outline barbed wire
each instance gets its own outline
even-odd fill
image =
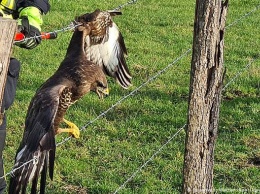
[[[167,65],[164,69],[161,70],[138,87],[127,95],[123,97],[118,101],[110,107],[110,108],[103,112],[94,119],[90,121],[84,126],[81,129],[81,131],[86,129],[86,127],[90,125],[100,118],[104,116],[111,110],[121,103],[123,101],[129,97],[133,95],[143,87],[155,79],[180,60],[185,56],[192,50],[190,49],[186,51],[179,57],[171,63]],[[114,192],[116,193],[123,188],[124,188],[127,183],[135,177],[137,173],[149,163],[166,145],[171,142],[173,138],[177,136],[182,129],[186,126],[186,124],[181,128],[164,144],[138,169]],[[31,162],[35,163],[39,159],[35,157],[34,158],[26,162],[20,166],[11,170],[10,172],[5,174],[4,176],[0,177],[0,179],[6,178],[8,176],[13,174],[13,173],[21,168]],[[243,16],[236,20],[225,28],[230,27],[252,14],[255,11],[259,9],[260,5],[260,4],[251,11],[247,13]],[[252,61],[244,67],[242,72],[242,70],[229,82],[222,88],[225,89],[232,82],[244,72],[256,59]],[[54,32],[63,32],[74,29],[76,25],[72,26],[71,25],[71,24],[59,30],[55,30]],[[132,0],[114,9],[115,10],[121,9],[121,8],[134,3],[138,1],[136,0]],[[64,143],[68,141],[72,137],[68,137],[61,142],[56,144],[56,146],[62,145]]]
[[[134,178],[137,174],[138,173],[145,167],[146,167],[149,162],[153,160],[155,156],[159,154],[163,148],[171,142],[181,131],[185,128],[186,124],[184,125],[180,128],[178,129],[176,133],[174,133],[174,135],[169,138],[166,143],[161,146],[151,157],[136,170],[122,185],[117,189],[116,190],[113,194],[119,193],[117,192],[124,188],[126,184]]]
[[[250,15],[254,12],[258,10],[260,8],[260,4],[258,4],[255,8],[244,15],[234,21],[230,24],[225,27],[225,29],[227,29],[239,22],[244,19]]]
[[[26,42],[26,41],[31,39],[42,38],[42,37],[52,33],[58,34],[57,33],[69,31],[73,30],[77,27],[81,25],[82,24],[76,24],[73,22],[72,21],[69,25],[61,29],[55,30],[51,32],[48,32],[43,35],[28,37],[26,37],[21,40],[15,40],[14,43]]]
[[[246,70],[251,66],[253,62],[254,62],[259,58],[257,57],[255,58],[254,58],[240,71],[224,86],[222,90],[222,92],[225,91],[226,88],[233,82]]]
[[[121,186],[117,188],[115,192],[112,194],[115,194],[119,192],[120,190],[124,188],[126,184],[134,178],[137,174],[139,172],[151,161],[152,161],[153,158],[160,153],[160,151],[176,137],[182,129],[184,129],[187,124],[186,124],[181,128],[170,138],[169,139],[166,143],[161,146],[149,159],[134,172]],[[249,62],[242,70],[237,73],[235,77],[234,77],[222,88],[222,92],[224,92],[227,87],[233,82],[247,69],[251,66],[253,62],[254,62],[259,58],[255,58]]]
[[[48,32],[43,35],[34,36],[28,37],[26,37],[20,40],[14,40],[14,43],[17,43],[26,42],[27,40],[39,38],[43,38],[43,36],[45,36],[49,34],[53,33],[57,34],[61,32],[65,32],[68,31],[73,30],[77,27],[81,25],[82,24],[74,24],[74,22],[71,23],[67,26],[61,29],[55,30],[51,32]],[[127,2],[123,4],[122,4],[112,10],[117,11],[118,11],[125,7],[135,3],[139,0],[132,0]]]
[[[126,184],[134,178],[137,174],[137,173],[141,171],[141,169],[145,167],[163,148],[173,140],[173,138],[177,136],[177,134],[188,124],[186,124],[181,128],[170,138],[169,139],[166,143],[161,146],[158,151],[157,151],[142,165],[123,183],[113,194],[115,194],[119,191],[124,188]],[[253,62],[257,60],[256,57],[255,59],[248,63],[242,70],[237,73],[235,77],[228,82],[222,89],[222,92],[236,79],[247,69],[250,67]]]
[[[132,4],[136,3],[138,1],[136,0],[131,0],[127,2],[118,6],[119,7],[112,9],[115,11],[121,10],[123,8]]]
[[[37,156],[36,158],[35,156],[34,158],[24,163],[18,167],[13,169],[9,172],[5,174],[5,175],[0,177],[0,180],[5,178],[10,175],[11,176],[13,176],[14,172],[18,170],[28,164],[32,162],[34,163],[32,164],[36,164],[38,160]]]

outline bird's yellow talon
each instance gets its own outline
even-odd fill
[[[78,127],[73,123],[65,119],[62,120],[70,127],[68,128],[59,128],[56,133],[58,134],[63,132],[67,132],[75,138],[79,138],[80,134],[80,131]]]
[[[73,136],[75,138],[79,138],[80,134],[80,132],[77,126],[77,129],[73,128],[71,132],[69,134]]]

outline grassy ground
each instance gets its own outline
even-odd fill
[[[187,107],[189,84],[191,52],[172,67],[107,113],[105,117],[97,120],[83,131],[79,140],[72,139],[57,148],[54,178],[53,182],[48,179],[47,193],[55,194],[62,193],[112,193],[117,189],[143,164],[182,126],[186,123]],[[260,42],[259,26],[260,22],[260,9],[241,20],[237,20],[246,13],[251,11],[259,4],[259,0],[232,0],[230,4],[227,21],[227,25],[234,24],[227,28],[225,36],[225,66],[227,70],[225,84],[231,81],[252,59],[257,58],[238,78],[228,86],[223,94],[220,117],[219,135],[215,152],[215,175],[214,184],[219,193],[247,191],[260,191],[259,167],[260,159],[260,124],[259,120],[260,102],[260,62],[259,58]],[[153,0],[139,0],[136,4],[128,6],[122,9],[124,15],[114,18],[124,36],[129,55],[127,61],[133,76],[133,87],[126,91],[110,80],[111,95],[102,102],[93,94],[88,95],[71,107],[66,117],[78,124],[78,126],[84,126],[123,97],[132,91],[192,47],[193,25],[195,1],[187,0],[180,1],[174,0],[157,1]],[[16,101],[8,113],[8,129],[7,144],[4,155],[7,172],[11,170],[15,153],[21,139],[26,111],[29,103],[36,90],[58,67],[64,57],[72,32],[59,33],[57,40],[43,41],[41,45],[32,51],[16,48],[13,55],[23,63],[18,88]],[[182,174],[185,132],[178,135],[153,158],[119,193],[180,193],[182,181]],[[43,31],[52,31],[66,27],[73,19],[77,15],[87,12],[91,12],[97,8],[105,10],[113,9],[126,2],[121,0],[97,1],[70,1],[66,0],[60,1],[51,0],[52,9],[50,13],[44,17]],[[57,136],[57,142],[61,141],[66,135]]]

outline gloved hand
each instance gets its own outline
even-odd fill
[[[18,25],[18,29],[23,35],[24,33],[25,38],[24,40],[18,41],[15,44],[20,47],[22,48],[31,49],[35,48],[35,47],[41,43],[41,34],[39,30],[35,27],[29,24],[29,21],[27,17],[25,16],[19,19],[21,19],[21,25]]]
[[[25,39],[21,41],[17,41],[15,44],[20,47],[28,49],[32,49],[34,48],[41,43],[41,35],[40,30],[41,32],[42,18],[41,12],[38,8],[34,7],[27,7],[20,10],[18,22],[18,30],[25,35]]]

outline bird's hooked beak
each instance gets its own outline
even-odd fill
[[[98,87],[96,91],[96,92],[98,95],[100,99],[102,99],[107,96],[109,95],[109,89],[107,88],[102,88]]]

